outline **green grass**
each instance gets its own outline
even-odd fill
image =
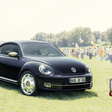
[[[95,57],[91,60],[90,61],[86,55],[84,60],[80,59],[78,60],[80,60],[88,65],[91,69],[91,71],[93,75],[93,82],[94,84],[92,89],[91,90],[87,90],[84,92],[44,92],[42,93],[38,96],[33,96],[31,97],[23,95],[19,89],[19,87],[15,85],[7,84],[9,83],[0,82],[0,112],[112,112],[112,97],[109,96],[109,87],[106,82],[106,81],[108,78],[112,78],[112,64],[108,61],[102,60],[104,61],[98,62],[97,62]]]

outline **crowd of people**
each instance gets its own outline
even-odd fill
[[[88,47],[90,48],[84,47],[86,48],[83,47],[75,49],[76,48],[72,49],[61,49],[62,52],[67,56],[73,55],[72,56],[77,58],[81,57],[83,60],[85,56],[88,56],[90,60],[91,59],[93,58],[91,57],[96,57],[97,59],[97,61],[102,61],[104,58],[107,62],[107,60],[110,60],[111,64],[112,62],[112,48],[110,47],[106,47],[99,46],[95,47]]]

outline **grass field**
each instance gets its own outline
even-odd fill
[[[0,112],[112,112],[112,97],[109,96],[109,87],[107,83],[108,82],[109,84],[109,82],[108,78],[112,78],[112,64],[108,61],[102,60],[104,61],[98,62],[97,62],[95,57],[91,60],[90,61],[86,55],[85,59],[78,59],[80,60],[88,65],[91,69],[93,76],[93,87],[91,90],[87,90],[84,92],[46,92],[42,93],[38,96],[31,97],[23,95],[20,91],[18,86],[17,86],[2,82],[0,82]]]

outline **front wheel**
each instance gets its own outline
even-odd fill
[[[28,71],[26,71],[22,73],[20,80],[20,86],[22,93],[29,96],[36,95],[37,91],[36,79],[32,72]]]
[[[77,90],[83,92],[87,89],[83,89],[81,90]]]

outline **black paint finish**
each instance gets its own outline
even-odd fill
[[[51,44],[45,42],[33,41],[15,41],[11,42],[7,42],[0,45],[0,80],[3,81],[9,82],[14,84],[18,84],[21,75],[25,70],[29,70],[30,71],[36,76],[37,85],[39,89],[48,90],[54,90],[58,91],[63,90],[75,90],[86,89],[90,89],[92,86],[92,75],[91,73],[87,73],[86,68],[86,64],[83,63],[75,59],[67,57],[59,50],[54,46],[52,45],[57,50],[58,53],[59,51],[60,56],[41,56],[41,55],[36,57],[28,56],[24,56],[23,47],[22,49],[22,44],[27,44],[32,43],[41,45],[42,44],[51,45]],[[6,45],[14,45],[18,47],[19,53],[18,57],[10,57],[9,55],[1,53],[4,51]],[[48,65],[52,68],[54,73],[53,76],[46,76],[39,72],[39,66],[43,64]],[[78,78],[80,77],[86,77],[87,81],[85,83],[81,83],[80,87],[78,84],[70,84],[69,82],[69,78]],[[44,87],[44,82],[47,82],[52,84],[52,87],[50,88]],[[73,66],[76,70],[76,73],[74,73],[71,69]],[[72,89],[71,87],[72,85]]]

